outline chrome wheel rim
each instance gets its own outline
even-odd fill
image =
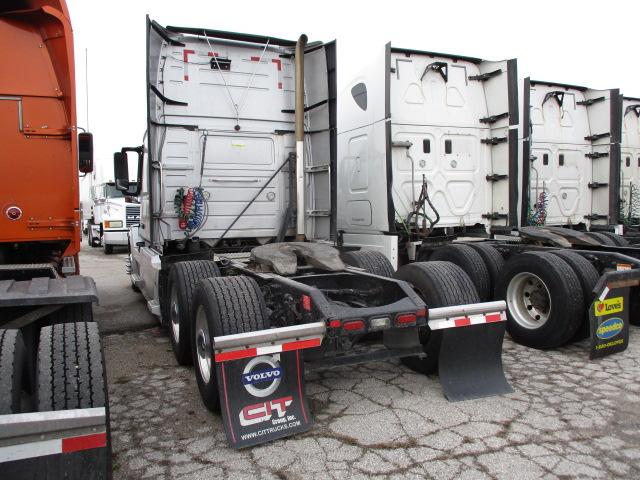
[[[173,336],[176,343],[179,343],[180,339],[179,335],[180,333],[180,327],[179,308],[177,291],[176,287],[171,289],[170,304],[170,316],[172,331]]]
[[[545,283],[535,274],[528,272],[523,272],[514,276],[509,283],[507,290],[507,305],[513,319],[516,323],[524,328],[532,330],[542,327],[548,320],[550,316],[552,306],[549,290]]]
[[[197,357],[197,362],[201,377],[204,383],[209,383],[211,374],[212,353],[211,342],[211,338],[209,333],[208,324],[204,309],[201,305],[196,313],[195,332],[195,341]]]

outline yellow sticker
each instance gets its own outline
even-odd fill
[[[623,297],[612,297],[614,298],[607,299],[603,301],[595,301],[595,315],[598,316],[622,312],[624,310],[623,301]]]
[[[245,143],[237,142],[232,142],[231,144],[232,148],[243,149],[245,148]]]

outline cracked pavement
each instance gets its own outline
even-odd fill
[[[144,306],[140,298],[132,297],[123,268],[123,253],[105,259],[101,249],[84,250],[82,256],[83,274],[96,275],[102,303],[94,315],[101,326],[108,374],[115,479],[306,478],[412,478],[467,479],[640,478],[640,421],[637,414],[640,403],[640,328],[631,326],[630,347],[624,353],[589,362],[586,342],[546,353],[524,347],[505,339],[503,358],[506,374],[515,392],[504,396],[454,403],[445,400],[437,377],[416,374],[396,361],[379,362],[309,373],[306,388],[315,423],[308,433],[239,451],[228,448],[220,417],[207,411],[200,400],[193,369],[176,365],[167,334],[156,327],[114,334],[111,325],[118,321],[117,332],[129,322],[134,329],[157,324],[148,312],[138,308],[134,314],[126,310],[133,304]]]
[[[638,478],[640,474],[640,421],[637,416],[640,394],[640,347],[640,330],[632,326],[630,350],[595,362],[587,361],[586,343],[548,352],[536,351],[505,340],[503,359],[507,376],[515,390],[512,394],[450,404],[444,398],[437,378],[416,374],[396,361],[380,362],[310,373],[307,377],[307,393],[316,423],[308,433],[238,452],[228,447],[219,416],[208,413],[200,401],[193,370],[175,365],[168,337],[159,328],[133,333],[106,335],[104,341],[108,368],[115,472],[115,478],[171,478],[202,479],[222,476],[226,478],[424,478],[451,479],[518,478]]]

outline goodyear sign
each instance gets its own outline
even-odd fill
[[[606,293],[607,297],[600,300],[594,300],[590,312],[591,348],[590,359],[599,358],[614,353],[621,352],[627,348],[629,335],[628,328],[628,309],[625,308],[629,297],[629,287],[611,289]],[[600,296],[605,295],[604,291],[600,291]]]
[[[602,316],[622,312],[624,309],[624,300],[622,296],[618,296],[601,301],[597,300],[594,302],[595,316]]]

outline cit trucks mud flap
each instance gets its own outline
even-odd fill
[[[84,409],[0,415],[0,478],[13,479],[41,479],[98,480],[111,479],[111,470],[105,407]]]
[[[607,272],[603,275],[594,288],[595,298],[591,305],[589,314],[591,343],[590,348],[590,360],[603,357],[626,350],[628,345],[629,337],[629,318],[631,306],[630,293],[630,288],[640,284],[640,269]]]
[[[429,309],[429,326],[432,332],[441,332],[442,337],[439,355],[439,376],[445,397],[450,401],[459,401],[509,393],[513,391],[505,378],[502,362],[502,347],[506,326],[506,303],[502,301],[447,307]]]
[[[304,377],[304,366],[301,350],[320,346],[326,330],[324,321],[302,325],[222,336],[214,338],[214,353],[222,417],[228,442],[235,448],[247,447],[304,432],[312,427],[312,419],[305,396]]]

